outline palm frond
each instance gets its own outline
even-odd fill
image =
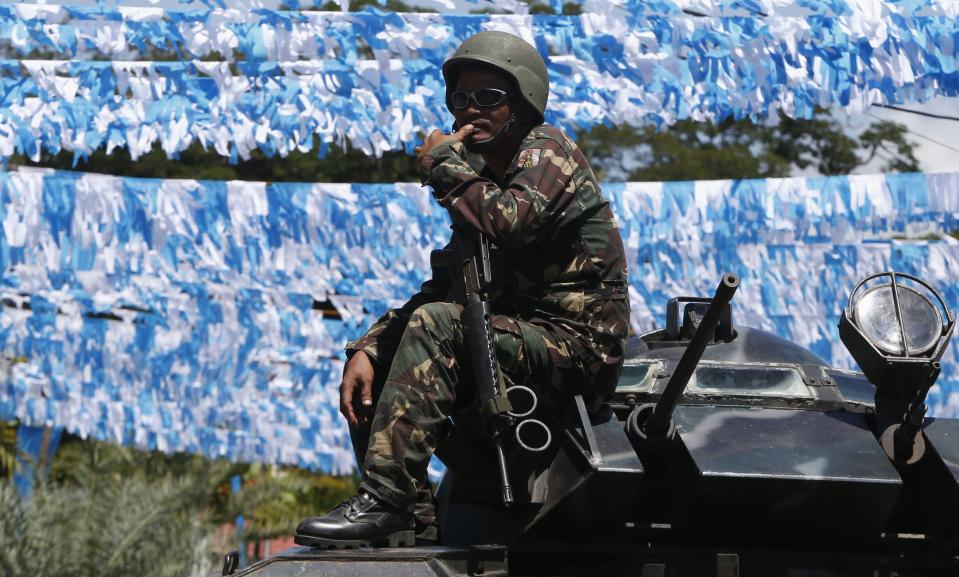
[[[11,422],[7,421],[0,421],[0,478],[11,477],[16,472],[18,452],[17,447],[17,433],[18,423],[15,421]]]

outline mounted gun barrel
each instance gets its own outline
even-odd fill
[[[723,311],[730,302],[739,286],[739,280],[736,274],[725,273],[701,322],[686,348],[660,398],[651,411],[642,427],[644,435],[648,438],[655,439],[667,437],[671,429],[673,412],[716,329]]]

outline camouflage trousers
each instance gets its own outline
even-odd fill
[[[470,406],[477,397],[465,359],[462,305],[441,302],[424,305],[412,314],[386,376],[374,399],[375,408],[362,467],[362,488],[395,505],[415,512],[420,522],[425,522],[433,510],[424,503],[429,497],[427,475],[428,463],[449,424],[449,416]],[[537,392],[540,406],[548,410],[563,407],[574,394],[588,392],[579,389],[589,382],[591,349],[573,334],[552,325],[535,324],[504,315],[493,315],[495,353],[508,384],[522,384]],[[362,445],[363,431],[355,431],[354,442]]]

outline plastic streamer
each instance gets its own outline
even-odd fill
[[[348,472],[353,464],[346,426],[337,411],[343,347],[389,307],[403,303],[428,273],[428,253],[448,239],[448,217],[419,185],[305,184],[142,179],[23,168],[0,175],[0,264],[5,272],[0,285],[0,351],[6,378],[0,381],[0,418],[16,417],[29,426],[60,426],[73,433],[143,447]],[[892,268],[921,276],[942,290],[949,306],[959,310],[959,243],[949,234],[959,228],[959,173],[664,183],[605,183],[628,249],[633,328],[642,333],[664,323],[666,299],[676,295],[709,294],[723,271],[738,273],[743,283],[734,303],[737,322],[762,328],[798,342],[838,367],[854,366],[837,336],[837,318],[852,286],[865,274]],[[939,383],[928,399],[933,415],[959,417],[959,366],[956,347],[948,347]]]
[[[219,9],[178,12],[149,8],[0,7],[0,45],[19,58],[0,65],[0,158],[19,152],[36,159],[42,150],[69,150],[81,157],[100,147],[127,147],[136,158],[157,143],[172,157],[195,141],[234,159],[245,158],[257,148],[269,156],[311,149],[315,135],[325,144],[347,142],[371,155],[414,147],[418,133],[449,125],[438,66],[466,36],[487,28],[514,32],[533,42],[548,61],[552,90],[546,119],[570,132],[604,123],[665,126],[686,118],[702,121],[749,118],[763,123],[781,113],[809,119],[818,105],[858,111],[873,103],[904,104],[959,94],[955,37],[959,34],[959,3],[804,0],[800,2],[623,2],[583,3],[591,12],[576,16],[484,15],[367,12],[349,13]],[[63,60],[30,60],[38,55]]]

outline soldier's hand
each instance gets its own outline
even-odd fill
[[[372,412],[372,386],[374,378],[374,368],[368,356],[362,351],[356,351],[347,362],[340,388],[340,411],[347,420],[351,427],[366,423],[369,419]]]
[[[468,124],[451,134],[446,134],[436,128],[427,136],[422,145],[418,146],[414,149],[418,159],[420,159],[436,146],[448,142],[461,142],[476,129],[472,124]]]

